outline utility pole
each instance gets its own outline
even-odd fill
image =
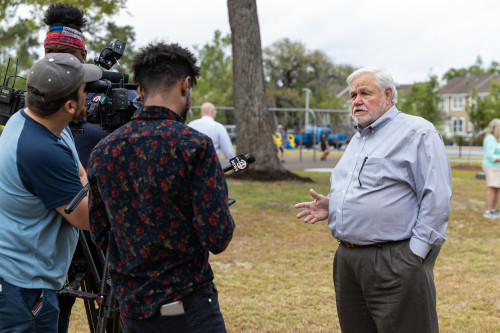
[[[302,90],[306,92],[306,94],[305,109],[308,110],[309,110],[309,95],[311,91],[309,88],[303,88]],[[305,128],[308,128],[309,126],[309,113],[306,111],[305,120]]]

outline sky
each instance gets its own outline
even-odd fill
[[[348,64],[356,67],[379,66],[389,71],[398,85],[426,81],[431,74],[440,77],[451,68],[460,68],[472,66],[480,55],[485,68],[493,61],[500,61],[500,0],[331,0],[257,0],[257,8],[263,49],[282,38],[302,42],[308,50],[322,50],[334,64]],[[153,41],[176,42],[191,49],[196,45],[201,46],[212,41],[215,30],[220,30],[224,35],[230,32],[227,4],[227,0],[129,0],[116,21],[120,25],[128,24],[134,26],[136,33],[136,47],[142,47]]]

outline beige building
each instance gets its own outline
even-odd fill
[[[499,73],[490,74],[472,75],[464,77],[457,77],[453,79],[447,84],[443,86],[440,90],[441,101],[439,107],[444,112],[443,133],[444,136],[451,137],[454,135],[464,135],[468,133],[472,130],[467,111],[466,111],[471,101],[470,96],[474,89],[480,98],[488,96],[490,89],[490,84],[492,80],[500,78]]]

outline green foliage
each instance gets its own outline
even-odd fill
[[[471,102],[467,109],[471,123],[472,121],[474,132],[477,133],[486,128],[491,120],[495,118],[500,118],[500,80],[492,80],[490,87],[490,92],[486,98],[478,96],[477,92],[474,90],[471,95]]]
[[[500,64],[493,60],[488,68],[483,68],[483,62],[480,56],[478,56],[475,63],[471,66],[467,68],[462,68],[458,69],[452,68],[447,71],[443,76],[443,81],[450,82],[453,78],[457,77],[461,77],[471,75],[489,74],[499,72],[500,68]]]
[[[345,101],[331,92],[333,85],[346,85],[346,78],[355,68],[349,65],[334,65],[327,55],[323,52],[318,50],[308,50],[303,43],[290,41],[288,38],[277,41],[263,50],[263,61],[266,84],[266,91],[267,103],[269,107],[284,108],[305,108],[305,88],[310,89],[309,104],[310,109],[343,109]],[[282,124],[287,128],[295,127],[299,122],[299,117],[304,116],[300,113],[280,113],[275,115],[276,122]],[[328,118],[335,123],[345,122],[345,116],[337,115],[332,115]]]
[[[406,113],[420,116],[432,122],[438,129],[442,122],[442,114],[438,106],[440,98],[439,95],[439,83],[436,76],[430,76],[429,81],[427,82],[413,84],[409,93],[402,102],[401,110]]]
[[[35,61],[43,55],[43,33],[47,28],[43,20],[46,9],[54,1],[46,0],[16,0],[12,1],[0,0],[0,4],[3,9],[0,13],[0,18],[3,23],[0,27],[0,63],[3,76],[8,58],[19,59],[19,75],[25,74]],[[129,68],[131,57],[134,52],[132,43],[135,37],[135,33],[133,27],[129,25],[122,27],[115,25],[112,21],[113,16],[117,15],[126,4],[127,0],[62,0],[61,3],[69,3],[83,10],[87,19],[87,27],[84,33],[87,39],[87,50],[90,54],[88,59],[94,59],[90,55],[97,54],[114,39],[119,39],[128,43],[126,52],[120,62],[124,70]]]
[[[302,42],[293,42],[288,39],[283,39],[277,41],[263,50],[263,60],[267,94],[268,106],[272,107],[293,108],[302,108],[304,104],[303,89],[308,87],[311,91],[310,108],[341,108],[342,104],[330,91],[333,84],[346,84],[346,77],[353,71],[353,66],[334,65],[324,52],[318,50],[308,51]]]
[[[196,46],[194,48],[198,55],[198,59],[201,67],[201,76],[197,82],[197,86],[193,94],[193,105],[200,105],[205,102],[210,102],[216,106],[233,106],[233,72],[232,65],[233,61],[231,53],[231,38],[230,34],[223,36],[219,30],[216,30],[212,41],[200,47]],[[217,121],[226,124],[235,124],[233,112],[224,110],[217,113]],[[195,118],[200,117],[196,111]]]
[[[471,103],[467,106],[466,110],[469,116],[469,120],[471,121],[474,132],[478,130],[487,126],[491,117],[492,116],[488,115],[489,111],[487,105],[487,100],[479,97],[476,90],[474,89],[471,94],[470,99]]]

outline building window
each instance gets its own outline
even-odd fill
[[[447,98],[441,97],[440,96],[439,105],[440,110],[447,112],[448,112],[447,107],[447,102],[446,104]]]
[[[453,97],[452,100],[452,109],[455,110],[464,110],[465,108],[465,99],[463,96],[459,96],[457,97]]]
[[[454,118],[452,119],[453,133],[458,134],[464,134],[464,125],[465,119],[463,118]]]

